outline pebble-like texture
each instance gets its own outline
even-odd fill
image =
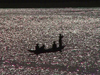
[[[92,75],[90,74],[99,75],[100,73],[100,44],[100,15],[100,9],[98,8],[66,8],[64,9],[0,9],[0,75]],[[30,52],[26,50],[33,49],[38,42],[41,47],[43,43],[44,44],[46,45],[46,48],[51,48],[52,46],[53,41],[56,41],[58,47],[58,41],[60,32],[64,36],[63,40],[63,44],[67,46],[62,50],[62,53],[58,52],[54,53],[47,53],[41,54],[37,56],[34,54],[29,56]]]

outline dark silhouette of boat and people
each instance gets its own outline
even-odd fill
[[[57,47],[56,41],[53,42],[52,47],[53,48],[45,49],[45,45],[43,43],[42,47],[39,47],[39,44],[36,44],[35,49],[36,50],[28,50],[28,51],[33,53],[37,55],[43,53],[58,52],[58,51],[61,52],[62,52],[62,50],[65,46],[66,45],[62,45],[62,39],[64,36],[60,34],[59,35],[59,47]]]

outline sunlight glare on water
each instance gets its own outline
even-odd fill
[[[100,38],[98,38],[100,34],[100,8],[76,8],[52,9],[35,9],[31,8],[33,9],[0,9],[0,71],[1,75],[28,75],[75,75],[92,74],[99,75],[100,73],[99,67],[100,63],[100,60],[99,55],[100,57],[99,45],[100,41],[99,40]],[[35,50],[35,47],[38,42],[40,47],[44,44],[45,44],[45,48],[48,49],[52,47],[53,41],[56,41],[57,47],[59,46],[59,34],[61,34],[64,36],[62,40],[64,46],[66,47],[61,51],[63,52],[57,52],[45,53],[37,55],[33,54],[35,53],[31,53],[27,50]]]

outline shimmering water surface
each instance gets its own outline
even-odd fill
[[[100,73],[100,46],[100,8],[74,8],[54,9],[36,9],[32,8],[34,9],[0,9],[0,75],[99,75]],[[34,54],[30,55],[31,53],[26,50],[33,49],[38,42],[41,47],[43,43],[44,44],[46,45],[46,48],[51,48],[52,46],[53,41],[56,41],[57,47],[58,45],[59,34],[61,34],[64,36],[63,41],[63,45],[67,45],[66,46],[62,51],[62,53],[58,52],[54,53],[46,53],[38,55],[38,56]]]

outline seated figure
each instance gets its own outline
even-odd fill
[[[36,44],[35,50],[36,49],[38,52],[39,48],[39,44]]]
[[[52,47],[54,49],[58,48],[57,47],[56,42],[54,40]]]
[[[42,45],[41,50],[45,50],[45,45],[43,43],[43,47]]]

